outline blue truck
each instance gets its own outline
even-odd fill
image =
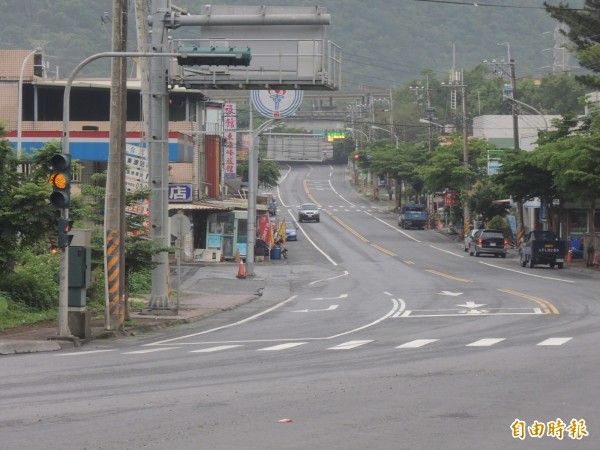
[[[398,224],[400,228],[406,229],[410,228],[425,229],[428,223],[428,213],[425,205],[419,204],[409,204],[411,203],[401,205],[398,220]]]

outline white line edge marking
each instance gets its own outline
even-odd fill
[[[441,251],[452,255],[458,257],[463,258],[466,256],[458,254],[457,254],[451,251],[446,250],[435,246],[434,245],[430,245],[428,246],[439,251]]]
[[[383,224],[396,231],[411,239],[416,242],[420,243],[421,241],[408,234],[402,230],[398,229],[395,225],[391,225],[387,222],[375,216],[369,212],[363,211],[366,214],[372,217]]]
[[[302,233],[308,241],[312,244],[314,248],[322,254],[332,265],[336,266],[339,264],[336,262],[327,254],[319,247],[317,245],[308,235],[303,228],[298,222],[295,218],[294,214],[293,214],[291,209],[288,209],[288,213],[289,213],[292,219],[291,219],[295,225],[297,229],[300,229]]]
[[[349,204],[351,207],[355,207],[356,205],[349,201],[339,194],[333,186],[331,182],[331,179],[328,180],[331,189],[333,192],[345,202]]]
[[[72,356],[85,355],[99,353],[116,351],[116,349],[104,349],[102,350],[94,350],[78,352],[62,353],[56,354],[53,356]]]
[[[160,351],[164,351],[177,349],[180,347],[164,347],[160,348],[155,348],[142,350],[125,352],[121,353],[122,354],[126,355],[137,354],[144,354],[156,352]]]
[[[481,264],[491,267],[500,269],[517,273],[522,274],[528,276],[556,281],[568,283],[575,283],[575,281],[557,278],[540,275],[530,273],[518,270],[503,267],[488,263],[483,262],[481,261],[477,261]]]
[[[281,302],[266,310],[244,319],[233,323],[196,333],[166,340],[165,340],[150,344],[145,344],[148,346],[157,345],[161,345],[168,342],[171,342],[196,336],[205,334],[223,329],[230,328],[251,321],[280,307],[295,299],[297,296],[295,295]]]
[[[393,305],[390,311],[380,318],[368,324],[339,334],[326,337],[302,338],[249,340],[231,341],[218,341],[202,342],[202,344],[219,344],[238,343],[261,342],[271,342],[310,341],[327,340],[350,334],[368,328],[377,324],[388,318],[397,312],[402,313],[406,306],[404,300],[391,298]],[[173,341],[192,337],[235,326],[251,320],[273,310],[294,299],[297,296],[294,296],[263,312],[238,322],[197,333],[149,344],[145,344],[145,346],[163,345],[165,343]],[[199,345],[199,342],[187,343],[184,342],[177,345]]]

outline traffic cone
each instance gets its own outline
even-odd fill
[[[569,250],[567,256],[567,263],[571,263],[572,261],[572,252],[573,251]]]
[[[592,265],[594,266],[598,266],[599,265],[599,261],[598,252],[597,253],[596,251],[594,256]]]
[[[238,271],[237,278],[241,279],[245,279],[246,277],[246,273],[245,266],[243,260],[240,260],[240,263]]]

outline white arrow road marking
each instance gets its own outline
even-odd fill
[[[221,345],[223,346],[219,346],[213,347],[197,350],[190,351],[190,353],[204,353],[213,352],[230,349],[244,346],[242,345]]]
[[[491,346],[504,340],[506,339],[504,338],[485,338],[466,345],[466,346],[483,347],[487,346]]]
[[[565,337],[567,338],[550,338],[543,341],[537,344],[539,346],[556,346],[561,345],[571,340],[573,338],[569,337]]]
[[[468,310],[462,310],[458,311],[459,314],[476,315],[489,314],[490,311],[489,310],[481,309],[483,310],[474,309],[470,309]]]
[[[309,300],[332,300],[343,299],[348,297],[348,294],[341,294],[340,296],[331,298],[326,298],[322,297],[318,298],[313,298]]]
[[[454,296],[459,296],[464,294],[461,292],[460,292],[443,291],[439,293],[439,295]]]
[[[180,347],[162,347],[158,348],[155,348],[130,352],[120,353],[125,355],[130,354],[143,354],[157,352],[159,351],[172,350],[179,348]]]
[[[373,340],[357,340],[355,341],[349,341],[345,343],[340,344],[333,347],[327,348],[330,350],[342,350],[355,348],[364,345],[368,343],[373,342]]]
[[[477,308],[481,306],[485,306],[485,304],[475,304],[477,303],[470,301],[468,301],[464,303],[466,304],[459,304],[455,306],[457,306],[467,308]]]
[[[273,346],[260,349],[256,350],[259,351],[276,351],[283,350],[306,344],[306,342],[297,342],[295,343],[291,343],[281,344]]]
[[[310,310],[312,309],[299,310],[291,311],[294,312],[301,312],[305,313],[310,312],[316,312],[329,311],[337,309],[339,305],[330,305],[328,308],[324,309],[316,309]]]
[[[411,341],[401,345],[400,345],[395,348],[417,348],[422,347],[428,344],[438,341],[440,339],[419,339],[417,340]]]

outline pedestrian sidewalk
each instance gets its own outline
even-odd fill
[[[254,266],[255,276],[243,279],[237,278],[239,264],[226,262],[186,265],[193,273],[179,303],[179,310],[170,309],[148,314],[138,310],[130,312],[130,319],[122,331],[106,331],[103,318],[91,320],[91,338],[86,342],[76,337],[58,337],[58,325],[56,321],[51,321],[0,331],[0,355],[51,351],[80,346],[100,339],[117,338],[121,336],[130,336],[171,326],[198,321],[224,311],[232,310],[240,306],[259,299],[269,305],[286,298],[289,294],[287,284],[282,283],[289,271],[289,266],[282,261],[259,263]]]

